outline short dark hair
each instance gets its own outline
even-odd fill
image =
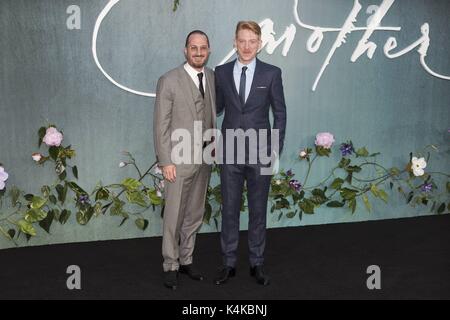
[[[207,40],[208,47],[210,47],[209,39],[206,33],[200,30],[194,30],[192,31],[188,34],[186,38],[185,47],[187,48],[189,43],[189,39],[191,35],[198,34],[205,36]]]

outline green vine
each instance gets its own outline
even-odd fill
[[[148,166],[146,170],[142,170],[131,153],[127,151],[121,152],[125,158],[118,167],[132,166],[135,170],[137,177],[128,177],[119,183],[104,185],[99,182],[92,192],[87,192],[77,184],[78,176],[78,168],[69,163],[77,154],[71,147],[62,145],[63,135],[53,124],[39,129],[38,134],[40,148],[44,142],[47,147],[46,154],[36,153],[32,155],[35,162],[42,167],[49,162],[54,168],[56,179],[52,184],[41,186],[39,194],[26,193],[14,186],[7,189],[5,185],[8,175],[0,163],[0,234],[17,245],[22,234],[28,239],[37,235],[37,226],[49,233],[53,223],[65,224],[73,215],[80,225],[87,225],[91,219],[108,214],[120,218],[120,227],[131,218],[139,229],[144,230],[149,226],[148,211],[164,213],[164,180],[156,162]],[[388,169],[376,162],[379,153],[370,154],[365,147],[355,150],[351,141],[340,144],[341,157],[337,165],[333,167],[328,175],[318,183],[310,186],[309,179],[315,163],[321,158],[325,160],[332,152],[331,142],[321,146],[318,139],[315,148],[305,148],[298,154],[299,165],[306,165],[306,174],[302,181],[294,179],[295,173],[291,170],[286,171],[282,170],[272,178],[270,192],[270,213],[278,215],[278,221],[283,217],[291,219],[297,216],[302,219],[303,214],[314,214],[318,207],[339,208],[347,207],[353,215],[360,204],[370,213],[373,209],[372,201],[376,199],[387,203],[389,199],[389,192],[398,191],[411,206],[425,206],[431,211],[439,214],[450,211],[450,189],[449,174],[438,172],[426,172],[422,169],[430,162],[431,152],[440,152],[435,145],[427,146],[422,152],[418,153],[419,159],[411,154],[403,169],[394,167]],[[222,207],[220,184],[208,186],[204,218],[204,223],[209,224],[213,221],[217,229]],[[219,168],[216,164],[213,168],[213,181],[218,181]],[[242,198],[241,212],[246,211],[247,201],[244,191]],[[375,176],[369,174],[369,169],[376,172]]]

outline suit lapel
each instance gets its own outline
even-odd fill
[[[212,120],[214,129],[216,127],[215,123],[216,115],[215,101],[215,97],[213,94],[213,90],[215,90],[213,83],[214,73],[205,68],[205,73],[207,73],[206,82],[207,90],[207,94],[210,100],[210,104],[212,107],[212,115],[213,119]]]
[[[178,76],[178,81],[182,90],[182,91],[186,98],[185,100],[195,120],[198,120],[198,116],[197,111],[195,107],[195,98],[192,93],[192,91],[190,88],[190,81],[193,81],[192,80],[189,75],[184,68],[184,65],[181,65],[178,70],[180,74],[179,78]]]
[[[245,104],[247,104],[250,99],[255,92],[257,84],[257,80],[260,76],[262,72],[261,71],[261,67],[258,59],[256,59],[255,70],[251,86],[250,92]]]
[[[226,72],[227,78],[227,83],[229,83],[231,87],[231,91],[232,97],[234,97],[236,107],[237,105],[239,109],[242,109],[242,106],[240,100],[239,95],[236,89],[236,85],[234,80],[234,76],[233,71],[234,73],[234,67],[236,62],[236,58],[235,60],[228,64],[229,68]]]

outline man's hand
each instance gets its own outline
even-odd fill
[[[162,166],[162,170],[164,178],[170,182],[175,182],[176,176],[176,167],[177,166],[173,165]]]

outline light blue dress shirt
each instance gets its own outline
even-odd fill
[[[239,59],[236,60],[233,71],[234,80],[237,92],[239,93],[240,80],[242,71],[242,67],[247,66],[248,68],[246,71],[246,76],[245,97],[245,102],[246,102],[249,95],[254,75],[256,64],[256,58],[255,58],[247,65],[245,65],[240,62]]]

